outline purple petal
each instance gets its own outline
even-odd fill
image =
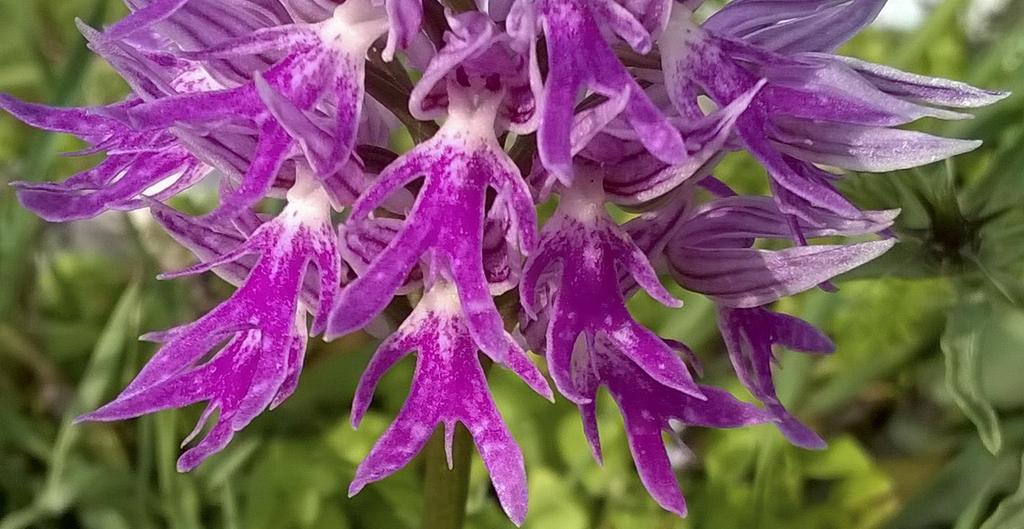
[[[783,153],[808,161],[854,170],[878,172],[893,171],[921,166],[974,150],[981,145],[980,141],[943,138],[914,131],[842,124],[815,123],[793,120],[779,120],[780,133],[772,144]]]
[[[775,251],[733,248],[713,249],[674,246],[670,244],[667,252],[673,276],[685,288],[715,297],[721,303],[735,307],[753,307],[763,305],[784,296],[791,295],[813,287],[886,253],[895,243],[892,239],[850,245],[823,245],[798,247]]]
[[[704,23],[703,27],[710,31],[743,39],[751,43],[777,52],[790,53],[805,51],[831,52],[852,37],[875,18],[885,4],[885,0],[735,0],[719,10]]]

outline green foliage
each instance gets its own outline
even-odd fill
[[[991,318],[991,310],[982,296],[975,295],[965,300],[951,312],[941,342],[946,361],[946,376],[947,384],[956,402],[976,426],[984,444],[990,452],[997,454],[1002,446],[1002,436],[998,417],[992,405],[984,395],[980,374],[980,346],[981,338],[988,330],[988,325]]]
[[[661,511],[647,496],[634,471],[619,416],[611,399],[602,394],[598,416],[605,457],[603,467],[594,464],[575,409],[563,400],[549,405],[500,368],[491,372],[495,398],[525,453],[530,481],[529,529],[776,529],[1017,529],[1024,526],[1024,487],[1020,456],[1024,449],[1024,281],[1024,67],[1024,0],[1011,0],[984,36],[969,36],[959,23],[967,0],[947,0],[913,33],[869,29],[842,51],[924,74],[948,76],[991,88],[1014,90],[1018,94],[964,122],[914,124],[925,131],[986,140],[984,147],[949,164],[883,175],[852,175],[843,187],[862,207],[903,209],[896,231],[903,241],[892,253],[841,280],[838,294],[815,291],[781,303],[779,309],[821,325],[836,342],[836,353],[825,359],[779,350],[778,388],[783,401],[829,440],[829,448],[816,453],[793,448],[770,426],[733,431],[686,430],[667,438],[691,511],[685,521]],[[122,423],[73,425],[72,418],[106,400],[136,372],[154,348],[134,340],[139,334],[188,321],[224,297],[227,286],[209,276],[163,284],[152,279],[158,270],[181,267],[190,259],[143,217],[109,215],[77,225],[47,225],[21,209],[6,182],[61,178],[95,161],[54,156],[79,146],[67,137],[38,134],[4,116],[0,118],[0,528],[175,529],[417,528],[432,491],[423,489],[423,460],[349,499],[345,490],[356,466],[405,400],[412,368],[407,359],[383,380],[373,406],[358,431],[348,426],[347,405],[374,343],[362,335],[327,344],[312,342],[299,390],[283,406],[256,419],[226,450],[189,475],[175,472],[179,441],[190,429],[200,410],[170,411]],[[96,26],[119,17],[124,7],[116,0],[0,0],[0,91],[53,104],[97,104],[117,100],[125,90],[109,68],[90,57],[71,23],[76,15]],[[687,307],[669,312],[641,294],[630,303],[637,317],[666,336],[688,342],[705,363],[706,379],[741,394],[717,336],[713,305],[699,296],[683,294]],[[508,527],[477,456],[473,454],[465,527],[477,529]],[[729,155],[716,174],[745,192],[766,193],[762,171],[748,156]],[[192,197],[180,207],[203,209],[205,197]],[[412,140],[396,136],[396,146]]]

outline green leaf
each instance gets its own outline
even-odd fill
[[[973,435],[963,435],[960,451],[921,489],[905,500],[902,512],[886,526],[890,529],[924,529],[940,527],[952,527],[958,523],[961,527],[972,519],[976,520],[970,527],[975,527],[979,520],[976,516],[978,505],[992,505],[991,500],[999,495],[1001,490],[1008,490],[1007,481],[1013,481],[1017,475],[1015,464],[1016,455],[1004,454],[1000,456],[994,456],[986,450],[978,437]],[[1018,445],[1024,438],[1024,422],[1019,420],[1006,422],[1004,434],[1008,445]]]
[[[992,315],[992,309],[990,304],[981,293],[975,292],[970,295],[949,313],[946,329],[940,341],[941,347],[945,356],[947,386],[957,404],[975,425],[986,448],[993,454],[997,454],[1002,447],[1002,435],[998,417],[994,408],[986,397],[981,386],[980,367],[980,338],[989,326]]]
[[[981,525],[979,529],[1016,529],[1024,526],[1024,457],[1022,457],[1020,483],[1015,493],[1003,499],[998,506],[993,514]]]

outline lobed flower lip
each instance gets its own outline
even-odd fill
[[[660,283],[646,257],[617,227],[601,206],[603,193],[599,176],[580,174],[573,188],[563,190],[561,201],[555,215],[544,228],[539,248],[527,261],[521,285],[522,308],[527,315],[536,320],[540,308],[537,298],[538,284],[546,272],[557,267],[558,271],[546,280],[557,284],[551,301],[545,348],[552,376],[561,393],[576,404],[585,404],[590,399],[574,379],[572,365],[578,339],[582,334],[589,345],[602,338],[660,384],[700,399],[701,395],[682,360],[658,337],[638,324],[629,316],[621,293],[616,269],[621,266],[656,299],[669,307],[681,305]]]
[[[332,313],[327,334],[329,338],[350,332],[365,325],[384,308],[405,281],[422,256],[428,257],[432,267],[452,275],[466,311],[470,329],[483,350],[501,358],[503,325],[493,302],[483,265],[485,192],[490,187],[495,189],[509,206],[521,250],[526,253],[533,245],[535,227],[531,198],[515,167],[492,139],[481,138],[477,120],[449,120],[434,139],[418,146],[391,165],[354,206],[349,221],[349,225],[357,225],[394,190],[425,174],[423,186],[401,230],[361,275],[343,291]],[[489,112],[491,124],[494,118],[494,104]]]
[[[314,334],[324,326],[340,280],[341,263],[337,253],[334,232],[326,215],[328,198],[310,176],[300,179],[289,193],[289,203],[279,217],[258,227],[246,240],[230,252],[164,278],[196,273],[235,262],[245,254],[260,254],[245,280],[232,297],[195,322],[150,336],[164,344],[131,383],[110,403],[77,419],[81,421],[105,421],[118,420],[208,400],[207,408],[193,433],[182,444],[186,444],[200,432],[214,410],[221,411],[215,425],[203,440],[180,456],[179,470],[190,470],[212,454],[224,448],[233,436],[266,408],[276,407],[295,390],[306,344],[305,312],[298,303],[308,265],[315,265],[319,278],[319,306],[313,325]],[[202,358],[225,339],[229,342],[204,363]]]
[[[630,451],[643,484],[651,496],[663,508],[680,516],[687,516],[686,504],[664,446],[663,432],[670,431],[669,421],[673,419],[691,425],[719,428],[733,428],[764,423],[772,420],[770,416],[755,406],[739,401],[727,392],[710,386],[697,386],[704,398],[699,399],[659,384],[647,377],[636,365],[613,353],[599,342],[591,351],[592,376],[588,381],[595,397],[599,385],[605,385],[622,413]],[[584,432],[598,461],[602,456],[596,417],[596,404],[592,401],[580,406]]]
[[[805,321],[760,307],[741,309],[719,307],[719,326],[737,376],[740,380],[766,407],[766,411],[789,441],[798,446],[810,449],[823,449],[826,445],[824,440],[790,414],[780,401],[776,393],[772,376],[772,364],[776,361],[771,347],[777,344],[792,350],[815,354],[827,354],[834,351],[834,344],[819,331]]]
[[[444,424],[448,461],[450,466],[455,423],[460,422],[466,426],[477,445],[503,508],[511,520],[519,526],[525,519],[527,499],[525,467],[522,454],[501,418],[487,389],[486,376],[477,358],[477,345],[468,327],[456,287],[446,279],[439,277],[437,282],[428,286],[423,298],[403,324],[381,344],[362,376],[353,401],[352,424],[357,427],[370,404],[376,385],[387,370],[412,350],[417,350],[416,368],[408,399],[389,429],[384,433],[358,468],[349,489],[350,496],[355,495],[369,483],[383,478],[404,466],[422,449],[438,424]],[[507,333],[504,339],[505,354],[493,359],[512,370],[540,395],[552,400],[552,395],[545,379]]]

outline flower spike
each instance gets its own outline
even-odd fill
[[[602,385],[619,408],[636,471],[653,500],[668,511],[684,516],[687,508],[663,436],[681,437],[680,424],[724,429],[772,422],[793,445],[816,450],[826,442],[780,400],[772,376],[778,347],[826,355],[834,344],[809,323],[776,311],[775,300],[810,289],[835,290],[830,280],[885,253],[897,243],[891,230],[898,211],[863,211],[842,193],[843,171],[887,171],[917,167],[976,149],[981,142],[928,135],[903,126],[923,119],[966,120],[971,109],[995,103],[1008,94],[836,55],[834,51],[876,18],[885,0],[732,0],[698,23],[693,15],[703,0],[502,0],[446,3],[435,0],[125,0],[130,13],[103,30],[77,23],[90,48],[124,79],[131,93],[117,103],[54,109],[0,93],[0,110],[35,128],[74,135],[87,144],[71,156],[104,155],[102,162],[61,182],[14,182],[21,204],[51,222],[86,219],[111,210],[147,209],[159,226],[199,259],[192,267],[159,275],[163,280],[212,271],[236,288],[233,294],[194,322],[142,337],[161,345],[139,374],[112,401],[78,420],[113,421],[201,402],[207,405],[177,465],[190,470],[224,447],[261,412],[279,406],[297,387],[309,336],[337,337],[360,330],[382,341],[354,392],[351,420],[358,427],[385,372],[408,355],[415,355],[415,371],[405,404],[356,470],[350,494],[405,467],[442,424],[449,460],[457,422],[471,433],[505,512],[516,525],[525,521],[528,498],[524,457],[489,392],[486,367],[491,361],[511,371],[542,397],[553,399],[547,380],[524,349],[544,355],[556,389],[579,408],[585,437],[599,463],[603,455],[595,408]],[[675,288],[710,298],[735,376],[759,403],[749,404],[693,378],[704,376],[697,351],[634,320],[627,303],[640,288],[666,307],[680,308]],[[742,149],[766,170],[771,197],[746,195],[718,161]],[[169,202],[209,192],[205,180],[213,180],[219,195],[207,214],[190,217]]]

